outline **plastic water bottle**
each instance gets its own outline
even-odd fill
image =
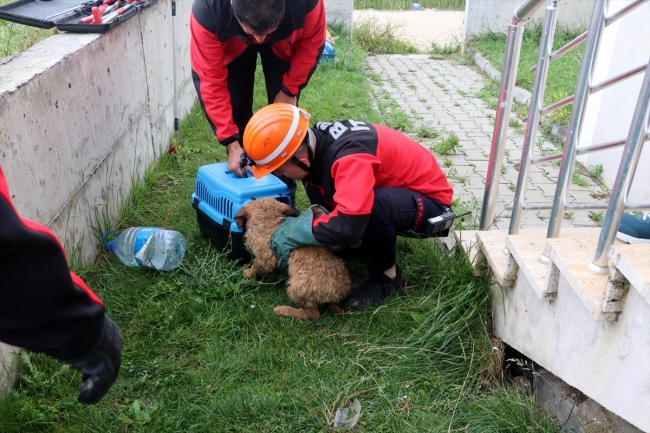
[[[186,248],[186,240],[180,232],[154,227],[136,227],[127,229],[118,235],[112,230],[103,233],[102,238],[108,249],[116,254],[120,261],[129,266],[136,266],[153,268],[163,271],[175,269],[182,263]],[[112,232],[117,238],[107,243],[105,237]]]

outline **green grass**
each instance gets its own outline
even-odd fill
[[[575,93],[584,43],[550,64],[544,96],[544,105],[548,105]],[[536,65],[541,34],[541,26],[534,25],[526,28],[523,36],[521,52],[517,75],[516,85],[530,91],[533,87],[534,75],[529,72],[530,68]],[[499,71],[503,69],[504,50],[506,39],[505,34],[489,33],[471,41],[470,45],[475,46]],[[559,27],[556,31],[553,46],[554,51],[572,40],[582,32]],[[571,104],[550,114],[550,119],[555,123],[567,125],[569,121]]]
[[[3,58],[12,54],[25,51],[38,42],[58,32],[57,29],[42,29],[19,24],[2,20],[0,20],[0,60]],[[0,0],[0,5],[3,3]]]
[[[119,231],[130,226],[161,226],[179,231],[187,237],[188,248],[183,265],[170,273],[127,267],[103,248],[91,265],[76,270],[103,299],[109,315],[118,323],[126,341],[119,379],[101,403],[90,408],[76,403],[75,396],[81,375],[47,356],[23,352],[24,364],[17,386],[0,402],[0,428],[4,433],[25,432],[329,432],[335,411],[359,397],[363,408],[356,432],[556,432],[556,426],[535,407],[532,397],[500,383],[501,351],[496,351],[489,330],[491,297],[490,276],[474,277],[469,259],[457,250],[443,254],[431,241],[399,238],[398,259],[403,269],[406,287],[389,297],[382,306],[338,317],[326,312],[317,322],[301,322],[276,317],[272,308],[289,302],[285,292],[286,274],[281,272],[253,281],[243,279],[241,265],[231,261],[201,237],[189,200],[199,166],[226,159],[224,149],[216,141],[198,105],[181,124],[176,153],[163,156],[134,187],[130,198],[112,227]],[[393,117],[373,108],[369,86],[364,76],[362,50],[341,40],[337,45],[338,61],[320,65],[300,102],[311,114],[313,122],[352,118],[377,123]],[[364,279],[364,265],[356,260],[347,263],[355,280]],[[255,107],[262,107],[265,99],[259,85],[255,93]],[[297,203],[303,210],[308,204],[301,188]],[[454,210],[476,206],[456,200]],[[96,220],[95,231],[101,231],[109,223]]]
[[[465,10],[465,0],[392,0],[355,0],[353,3],[353,8],[357,10],[365,9],[388,10],[409,10],[412,3],[419,3],[424,8],[448,9],[453,10]]]
[[[379,23],[377,19],[369,19],[355,24],[353,31],[354,43],[369,53],[376,54],[416,54],[420,52],[415,46],[398,38],[395,34],[395,27],[392,23],[383,24]]]
[[[457,148],[459,144],[459,138],[453,133],[447,137],[442,140],[434,146],[434,152],[439,155],[447,155],[451,153],[457,153]]]

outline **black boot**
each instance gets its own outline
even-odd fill
[[[387,275],[383,274],[376,278],[369,279],[360,285],[353,289],[349,296],[342,302],[347,306],[353,310],[357,310],[367,305],[378,305],[390,294],[402,284],[402,272],[399,266],[396,266],[396,275],[395,279],[390,279]]]
[[[82,384],[79,390],[78,399],[79,403],[94,404],[100,401],[116,380],[121,362],[121,355],[123,344],[123,339],[117,326],[108,316],[105,316],[104,326],[101,337],[101,341],[95,350],[82,358],[71,363],[71,365],[82,373]]]

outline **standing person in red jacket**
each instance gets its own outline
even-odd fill
[[[44,226],[19,216],[13,205],[4,174],[0,166],[0,341],[30,350],[43,353],[70,364],[82,373],[82,383],[78,396],[78,402],[92,404],[99,402],[115,381],[120,366],[123,340],[116,324],[106,315],[103,303],[78,276],[70,272],[63,248],[54,234]]]
[[[191,39],[190,52],[193,79],[201,105],[219,142],[226,147],[228,154],[228,169],[240,177],[244,175],[240,167],[241,140],[245,127],[252,115],[254,81],[258,52],[260,57],[265,79],[268,103],[288,103],[297,107],[301,91],[307,84],[317,65],[325,44],[326,20],[323,0],[194,0],[190,22]],[[293,205],[295,205],[295,180],[283,178],[289,187]]]
[[[285,104],[272,104],[258,111],[249,122],[244,135],[244,149],[252,164],[251,170],[257,179],[272,172],[303,181],[311,203],[325,207],[325,212],[314,206],[297,218],[288,218],[271,238],[271,247],[282,268],[291,250],[304,245],[350,246],[361,249],[368,268],[368,280],[355,288],[344,302],[352,309],[378,304],[402,283],[402,272],[396,261],[396,238],[398,234],[418,237],[427,234],[427,220],[447,212],[452,202],[453,190],[431,152],[405,135],[385,126],[350,120],[329,123],[321,122],[309,129],[309,115],[305,110]]]

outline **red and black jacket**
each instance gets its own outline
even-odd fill
[[[16,346],[47,354],[64,361],[77,359],[93,349],[99,340],[104,324],[104,307],[102,302],[76,274],[70,272],[63,248],[54,234],[45,227],[37,223],[20,217],[13,206],[3,171],[0,166],[0,341]]]
[[[194,0],[190,22],[191,41],[190,46],[191,65],[198,94],[211,125],[220,143],[227,145],[240,139],[237,127],[233,121],[232,110],[227,85],[228,65],[242,53],[254,40],[245,33],[233,13],[230,0]],[[290,67],[283,77],[282,90],[289,95],[294,96],[305,87],[316,67],[325,42],[326,28],[325,10],[323,0],[286,0],[286,9],[285,14],[277,29],[263,41],[272,45],[273,53],[283,60],[290,62]]]
[[[331,213],[314,219],[312,227],[314,237],[321,243],[331,245],[353,245],[362,239],[372,210],[374,199],[374,187],[394,187],[408,189],[437,200],[447,206],[451,205],[453,190],[433,155],[423,146],[401,133],[385,126],[347,120],[333,123],[318,123],[313,130],[317,143],[312,165],[308,176],[305,180],[322,191],[325,202],[333,209]]]

